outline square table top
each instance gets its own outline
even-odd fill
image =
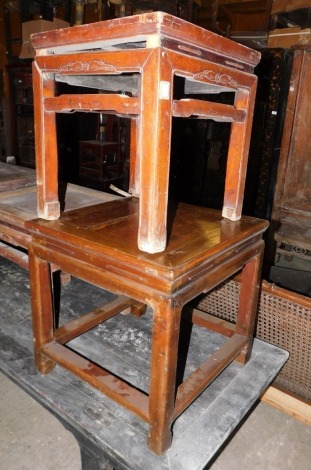
[[[130,264],[132,269],[136,269],[147,274],[153,272],[171,279],[189,271],[198,268],[206,261],[212,262],[222,255],[226,256],[231,251],[235,252],[260,240],[268,225],[267,221],[250,217],[244,216],[238,221],[233,222],[222,217],[221,211],[182,203],[171,203],[168,207],[168,243],[165,251],[157,254],[151,254],[140,251],[137,245],[138,224],[139,216],[139,199],[130,197],[62,213],[61,218],[53,221],[37,219],[26,224],[35,239],[41,238],[49,241],[50,246],[66,248],[70,251],[75,250],[86,256],[88,254],[97,260],[101,258],[117,260],[122,264]]]
[[[197,48],[197,53],[200,57],[199,50],[211,52],[229,60],[228,67],[233,66],[235,61],[239,62],[240,67],[243,71],[243,64],[253,67],[257,65],[261,56],[259,52],[182,19],[163,12],[150,12],[146,13],[66,28],[33,34],[31,38],[32,44],[36,51],[42,50],[43,54],[63,54],[87,50],[104,49],[110,47],[125,48],[146,47],[157,47],[162,44],[165,39],[176,41],[180,43],[180,52],[192,54],[191,47]]]

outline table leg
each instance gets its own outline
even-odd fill
[[[163,251],[166,247],[166,232],[170,156],[172,115],[173,72],[172,68],[164,52],[159,49],[153,49],[143,67],[141,86],[141,113],[138,149],[139,149],[139,187],[140,200],[138,246],[143,251],[154,253]]]
[[[31,291],[32,315],[35,359],[36,365],[41,374],[48,374],[54,368],[55,363],[42,355],[41,348],[48,342],[53,341],[54,331],[54,314],[52,292],[52,285],[50,268],[50,264],[38,258],[33,252],[31,246],[29,249],[29,264]]]
[[[253,83],[249,88],[240,90],[236,93],[235,102],[235,108],[245,111],[247,117],[244,122],[233,122],[231,126],[231,132],[228,151],[226,175],[224,198],[223,209],[222,213],[223,217],[235,221],[241,218],[248,158],[249,148],[251,135],[252,121],[251,117],[253,114],[256,91],[256,77],[253,77]]]
[[[181,314],[182,307],[176,304],[175,300],[171,299],[167,299],[158,303],[154,308],[154,312],[152,340],[152,352],[150,378],[149,401],[149,417],[150,421],[149,444],[149,448],[159,456],[168,449],[171,443],[172,436],[171,431],[173,416],[176,388],[176,375]]]
[[[139,169],[139,158],[137,145],[139,138],[140,118],[132,118],[130,124],[130,163],[129,186],[129,192],[134,196],[139,197],[139,184],[140,180]]]
[[[264,244],[262,241],[262,247],[259,253],[246,264],[242,270],[242,274],[237,321],[236,328],[237,333],[247,336],[250,339],[247,345],[237,357],[236,360],[242,364],[245,364],[248,360],[250,356],[252,348],[254,330],[257,313],[259,288],[261,283],[261,270]]]
[[[60,215],[60,205],[58,195],[58,156],[57,143],[56,116],[56,112],[45,112],[44,103],[45,98],[54,97],[55,91],[55,82],[52,74],[43,73],[34,62],[33,69],[34,107],[35,123],[36,159],[37,185],[37,198],[38,216],[45,219],[50,220],[57,219]]]

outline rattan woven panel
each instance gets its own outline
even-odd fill
[[[305,400],[311,401],[311,309],[299,300],[300,296],[295,300],[290,300],[282,296],[283,289],[277,289],[277,293],[273,293],[273,288],[262,288],[259,301],[258,319],[256,329],[256,337],[289,351],[290,355],[288,360],[277,377],[274,383],[285,390],[292,393]],[[200,299],[195,307],[229,321],[235,322],[238,304],[239,282],[230,280]],[[307,304],[309,299],[305,299]],[[291,296],[295,298],[295,294]]]

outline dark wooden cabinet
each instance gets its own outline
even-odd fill
[[[121,143],[118,141],[111,141],[89,140],[87,141],[79,141],[79,180],[81,184],[99,189],[109,190],[109,184],[115,184],[123,186],[123,159],[121,159]]]
[[[311,92],[310,84],[311,80],[311,46],[295,49],[290,88],[288,97],[277,179],[272,217],[271,235],[274,243],[274,266],[271,273],[272,278],[275,282],[283,284],[289,281],[293,289],[311,295],[311,137],[311,110],[310,106]]]
[[[34,124],[33,99],[31,64],[31,63],[21,62],[14,64],[10,64],[8,67],[9,76],[10,80],[12,116],[13,146],[13,153],[16,158],[18,164],[26,167],[35,168]]]

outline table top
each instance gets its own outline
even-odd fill
[[[140,419],[58,365],[50,374],[43,376],[36,371],[34,366],[28,272],[4,259],[0,259],[0,324],[0,370],[15,382],[63,422],[67,428],[76,436],[88,451],[103,462],[108,461],[117,469],[196,470],[204,469],[220,447],[251,408],[261,394],[273,380],[288,357],[288,353],[266,342],[255,340],[252,355],[248,363],[244,366],[232,362],[176,421],[173,426],[173,440],[171,448],[161,457],[156,457],[147,448],[148,425]],[[82,354],[87,354],[97,363],[112,368],[125,380],[140,388],[148,390],[152,312],[148,309],[146,314],[140,318],[131,315],[117,316],[71,342],[70,346]],[[73,278],[70,284],[63,288],[62,314],[65,322],[79,314],[111,299],[111,294]],[[202,358],[206,356],[227,339],[193,324],[185,369],[187,377]],[[47,431],[46,439],[53,438]]]
[[[35,170],[28,168],[6,163],[0,161],[0,193],[6,191],[10,191],[15,189],[28,187],[36,184],[36,174]]]
[[[4,222],[8,223],[16,228],[21,227],[25,228],[25,222],[37,218],[37,196],[36,185],[32,186],[5,192],[0,192],[0,224]],[[60,184],[59,187],[61,207],[63,211],[71,211],[76,209],[94,205],[104,202],[112,201],[119,198],[119,196],[72,184]]]
[[[171,203],[168,207],[168,242],[166,250],[161,253],[151,254],[140,251],[137,245],[137,238],[139,218],[139,199],[130,197],[67,212],[57,220],[51,221],[37,219],[28,223],[28,227],[36,238],[41,235],[56,244],[60,243],[82,248],[84,252],[90,251],[115,257],[122,256],[134,264],[169,270],[187,265],[194,260],[199,263],[207,258],[212,258],[231,249],[260,238],[268,226],[268,221],[244,216],[238,221],[233,222],[222,217],[221,211],[182,203]]]
[[[259,52],[184,20],[163,12],[150,12],[142,14],[113,19],[99,22],[62,29],[33,34],[31,39],[34,50],[46,49],[46,53],[62,54],[68,52],[76,52],[85,50],[104,49],[112,46],[133,48],[134,47],[145,47],[145,42],[151,38],[146,47],[158,47],[163,39],[171,39],[180,43],[180,53],[191,54],[191,47],[211,52],[223,58],[228,58],[228,67],[235,67],[234,62],[239,62],[241,71],[244,63],[252,67],[257,65],[261,56]]]

